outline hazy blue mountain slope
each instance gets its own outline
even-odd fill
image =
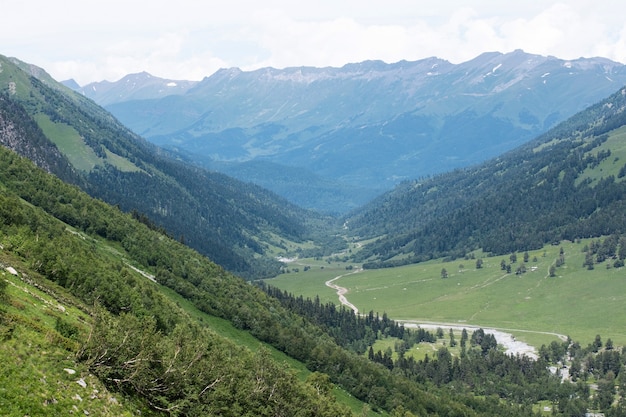
[[[626,228],[626,147],[626,89],[622,88],[615,94],[562,123],[536,139],[510,152],[472,168],[458,170],[421,181],[407,181],[346,218],[352,233],[363,238],[384,236],[366,247],[358,256],[371,267],[396,265],[445,256],[462,257],[477,249],[500,254],[539,248],[547,243],[623,232]]]
[[[279,195],[284,196],[291,201],[296,201],[304,207],[313,207],[331,214],[339,215],[347,210],[353,210],[367,203],[382,193],[384,191],[362,186],[354,186],[337,182],[297,167],[282,165],[263,160],[254,160],[240,163],[216,162],[216,161],[204,164],[210,169],[221,172],[238,179],[251,182],[272,190]]]
[[[163,79],[151,75],[145,72],[134,74],[130,74],[115,82],[104,81],[91,83],[81,88],[74,80],[63,81],[64,84],[102,105],[110,104],[122,101],[147,99],[160,98],[175,94],[183,94],[198,82],[192,81]]]
[[[371,193],[389,189],[401,181],[448,171],[480,162],[520,145],[582,109],[607,96],[626,83],[626,68],[621,64],[598,58],[568,61],[516,51],[509,53],[485,53],[467,62],[455,64],[436,58],[390,64],[372,60],[339,68],[318,68],[304,67],[281,69],[268,68],[247,72],[236,69],[221,70],[199,82],[183,94],[143,100],[125,100],[107,105],[107,109],[133,130],[155,143],[190,155],[196,163],[210,165],[220,161],[233,163],[262,160],[309,171],[328,180],[329,185],[341,189],[341,184],[369,188]],[[303,203],[294,191],[302,178],[296,177],[290,189],[269,171],[250,176],[251,181],[263,176],[265,186],[298,203]],[[332,209],[332,201],[321,198],[317,208]],[[339,212],[354,207],[355,203],[346,205],[337,204]]]

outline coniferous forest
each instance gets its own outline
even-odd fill
[[[537,249],[547,244],[580,238],[596,237],[626,231],[624,166],[626,162],[610,152],[610,147],[620,143],[619,137],[608,146],[609,132],[626,124],[626,116],[623,111],[625,100],[622,89],[604,101],[562,123],[552,130],[516,150],[476,167],[459,170],[429,179],[407,182],[376,200],[347,219],[352,235],[364,238],[382,237],[367,245],[353,259],[368,268],[390,267],[444,257],[451,259],[462,258],[478,248],[495,255]],[[585,175],[602,164],[614,170],[596,179]]]

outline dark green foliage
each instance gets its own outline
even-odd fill
[[[479,259],[476,259],[476,269],[481,269],[483,264],[483,260],[481,258],[477,258]]]
[[[577,180],[585,169],[591,169],[610,156],[610,151],[596,149],[606,141],[611,130],[626,124],[626,114],[621,111],[626,103],[626,97],[621,91],[558,126],[544,135],[516,150],[474,168],[456,171],[425,180],[406,182],[348,218],[352,233],[362,237],[386,236],[368,245],[355,256],[355,260],[366,260],[365,268],[388,267],[442,257],[459,258],[477,249],[497,255],[540,248],[545,244],[584,237],[607,235],[626,231],[626,200],[626,183],[609,176],[594,182]],[[401,254],[410,254],[398,260],[389,260]],[[614,244],[605,250],[612,253]]]
[[[76,339],[78,335],[78,328],[74,325],[66,321],[59,317],[57,317],[55,325],[55,330],[60,333],[64,337],[70,339]]]
[[[408,340],[415,339],[412,335],[413,331],[404,327],[388,317],[386,313],[381,317],[372,311],[365,315],[355,314],[353,310],[345,308],[344,306],[338,307],[331,303],[322,304],[317,296],[313,301],[309,298],[305,299],[301,296],[297,297],[268,285],[264,282],[258,282],[259,287],[269,295],[279,300],[284,307],[300,316],[304,317],[316,325],[320,327],[340,345],[362,355],[378,338],[395,337]],[[420,341],[426,338],[422,337]]]

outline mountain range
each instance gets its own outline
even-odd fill
[[[479,163],[522,144],[610,94],[626,83],[626,68],[621,64],[602,58],[568,60],[529,54],[519,50],[509,53],[486,53],[458,65],[438,58],[388,64],[378,61],[368,61],[337,68],[296,67],[283,69],[265,68],[253,71],[242,71],[236,68],[224,69],[196,83],[159,79],[144,73],[130,75],[115,83],[103,82],[89,84],[77,90],[102,105],[133,131],[151,142],[177,153],[184,159],[245,181],[255,182],[302,206],[335,213],[344,213],[361,205],[403,181],[424,177]]]
[[[125,101],[160,98],[175,94],[183,94],[188,90],[197,84],[197,82],[191,81],[162,79],[151,75],[146,72],[142,72],[137,74],[128,75],[115,82],[103,81],[89,84],[84,87],[80,87],[74,80],[69,80],[62,82],[67,86],[92,99],[102,106]]]

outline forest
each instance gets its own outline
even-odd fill
[[[619,143],[622,132],[612,130],[626,124],[626,115],[623,111],[625,99],[620,91],[587,111],[579,114],[538,138],[516,150],[476,167],[459,170],[428,179],[404,183],[346,220],[350,226],[350,233],[363,239],[384,236],[367,245],[353,257],[355,262],[363,262],[365,268],[390,267],[439,258],[460,259],[478,248],[494,255],[536,249],[550,243],[620,233],[626,230],[625,204],[622,197],[626,191],[624,178],[625,164]],[[590,173],[600,172],[600,178],[592,180]],[[612,154],[611,147],[619,147],[619,153]],[[612,144],[606,144],[613,135]]]

